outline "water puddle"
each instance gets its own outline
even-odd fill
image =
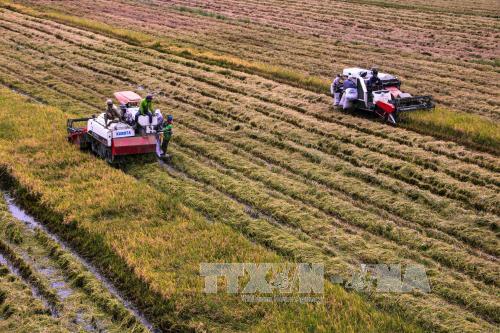
[[[37,224],[34,218],[30,216],[23,210],[19,207],[15,205],[13,200],[8,194],[4,194],[4,198],[8,204],[8,208],[11,214],[17,219],[25,223],[25,224],[28,228],[33,230],[37,225]]]
[[[63,301],[67,298],[69,297],[73,294],[73,290],[69,288],[68,287],[66,282],[64,281],[54,281],[50,283],[50,286],[54,289],[55,289],[57,296]]]
[[[101,282],[105,288],[131,312],[137,320],[151,332],[158,332],[154,327],[146,318],[129,300],[125,299],[115,286],[105,277],[99,273],[97,269],[85,259],[72,250],[67,244],[58,237],[50,232],[46,227],[31,216],[24,210],[16,204],[14,199],[8,194],[3,191],[3,196],[8,206],[9,212],[17,219],[25,224],[27,228],[33,231],[40,229],[49,237],[54,241],[60,245],[63,250],[69,253],[89,271],[94,275],[95,279]],[[64,280],[56,277],[56,280],[50,278],[52,287],[55,289],[59,297],[63,300],[71,295],[72,291]],[[45,273],[48,277],[55,272],[47,267],[40,267],[39,272]],[[82,319],[82,313],[79,318]]]

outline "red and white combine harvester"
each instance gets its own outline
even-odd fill
[[[97,155],[110,163],[115,163],[123,156],[156,153],[157,145],[157,141],[156,136],[158,124],[158,115],[154,113],[151,124],[148,116],[139,116],[136,124],[135,117],[139,110],[139,104],[142,98],[135,93],[130,91],[122,91],[114,94],[120,106],[122,118],[111,123],[108,119],[108,127],[106,124],[104,113],[88,118],[70,119],[67,121],[68,141],[78,146],[82,149],[90,149]],[[86,127],[75,127],[76,122],[86,122]]]
[[[390,123],[396,124],[399,114],[403,112],[422,110],[429,110],[435,107],[432,96],[413,96],[407,93],[401,91],[401,81],[396,77],[390,74],[384,73],[375,73],[378,77],[377,84],[370,86],[370,80],[377,69],[370,70],[359,68],[347,68],[343,70],[343,75],[351,78],[355,81],[357,92],[356,98],[352,100],[352,104],[355,109],[367,111],[375,113]]]

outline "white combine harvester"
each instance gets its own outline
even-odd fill
[[[90,149],[97,155],[110,163],[115,163],[122,156],[142,154],[149,154],[157,152],[157,142],[156,135],[159,123],[158,114],[154,113],[151,124],[148,116],[140,115],[135,124],[135,119],[136,115],[139,111],[139,104],[142,98],[135,93],[130,91],[125,91],[121,92],[116,92],[114,95],[120,105],[122,115],[121,119],[112,122],[108,120],[108,125],[107,127],[103,113],[89,118],[69,119],[67,123],[68,135],[68,141],[77,145],[82,149]],[[86,127],[74,127],[74,122],[86,122]]]
[[[343,75],[350,77],[354,77],[356,81],[357,97],[350,101],[355,109],[367,111],[375,113],[390,123],[396,124],[399,113],[404,112],[420,110],[429,110],[435,107],[432,96],[413,96],[407,93],[401,91],[401,81],[396,77],[390,74],[384,73],[377,73],[381,83],[373,87],[369,87],[368,83],[373,74],[372,70],[360,68],[347,68],[343,70]]]

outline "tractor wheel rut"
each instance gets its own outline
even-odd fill
[[[0,234],[2,234],[2,246],[0,250],[0,264],[7,267],[11,274],[18,277],[22,282],[30,287],[33,297],[41,300],[45,308],[60,325],[71,332],[154,332],[153,325],[136,308],[131,302],[122,297],[117,288],[94,267],[53,234],[42,224],[23,210],[8,193],[2,192],[0,198]],[[121,315],[116,316],[118,310]]]

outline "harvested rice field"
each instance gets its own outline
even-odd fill
[[[0,145],[0,177],[4,195],[39,220],[43,229],[32,230],[9,213],[8,200],[0,203],[0,269],[0,327],[15,331],[44,331],[39,327],[55,327],[49,331],[176,332],[494,332],[499,330],[499,286],[500,160],[498,156],[499,128],[499,7],[489,1],[450,3],[446,1],[278,1],[41,1],[0,1]],[[174,135],[168,148],[171,159],[166,162],[144,156],[115,167],[66,143],[66,120],[104,112],[105,101],[117,91],[153,92],[155,106],[174,117]],[[208,263],[321,263],[324,267],[324,290],[319,302],[247,302],[237,294],[206,294],[199,264]],[[399,76],[410,93],[432,94],[438,106],[434,114],[408,117],[400,126],[390,126],[376,118],[333,109],[328,91],[332,75],[349,66],[370,67],[374,64]],[[403,292],[381,292],[368,288],[353,288],[352,277],[362,266],[380,264],[423,268],[429,291],[411,287]],[[441,115],[442,125],[433,127],[426,123]],[[62,298],[54,284],[70,290]],[[457,114],[472,128],[460,125]],[[229,282],[219,280],[220,291]],[[41,274],[49,266],[52,276]],[[22,300],[13,306],[13,296]]]

